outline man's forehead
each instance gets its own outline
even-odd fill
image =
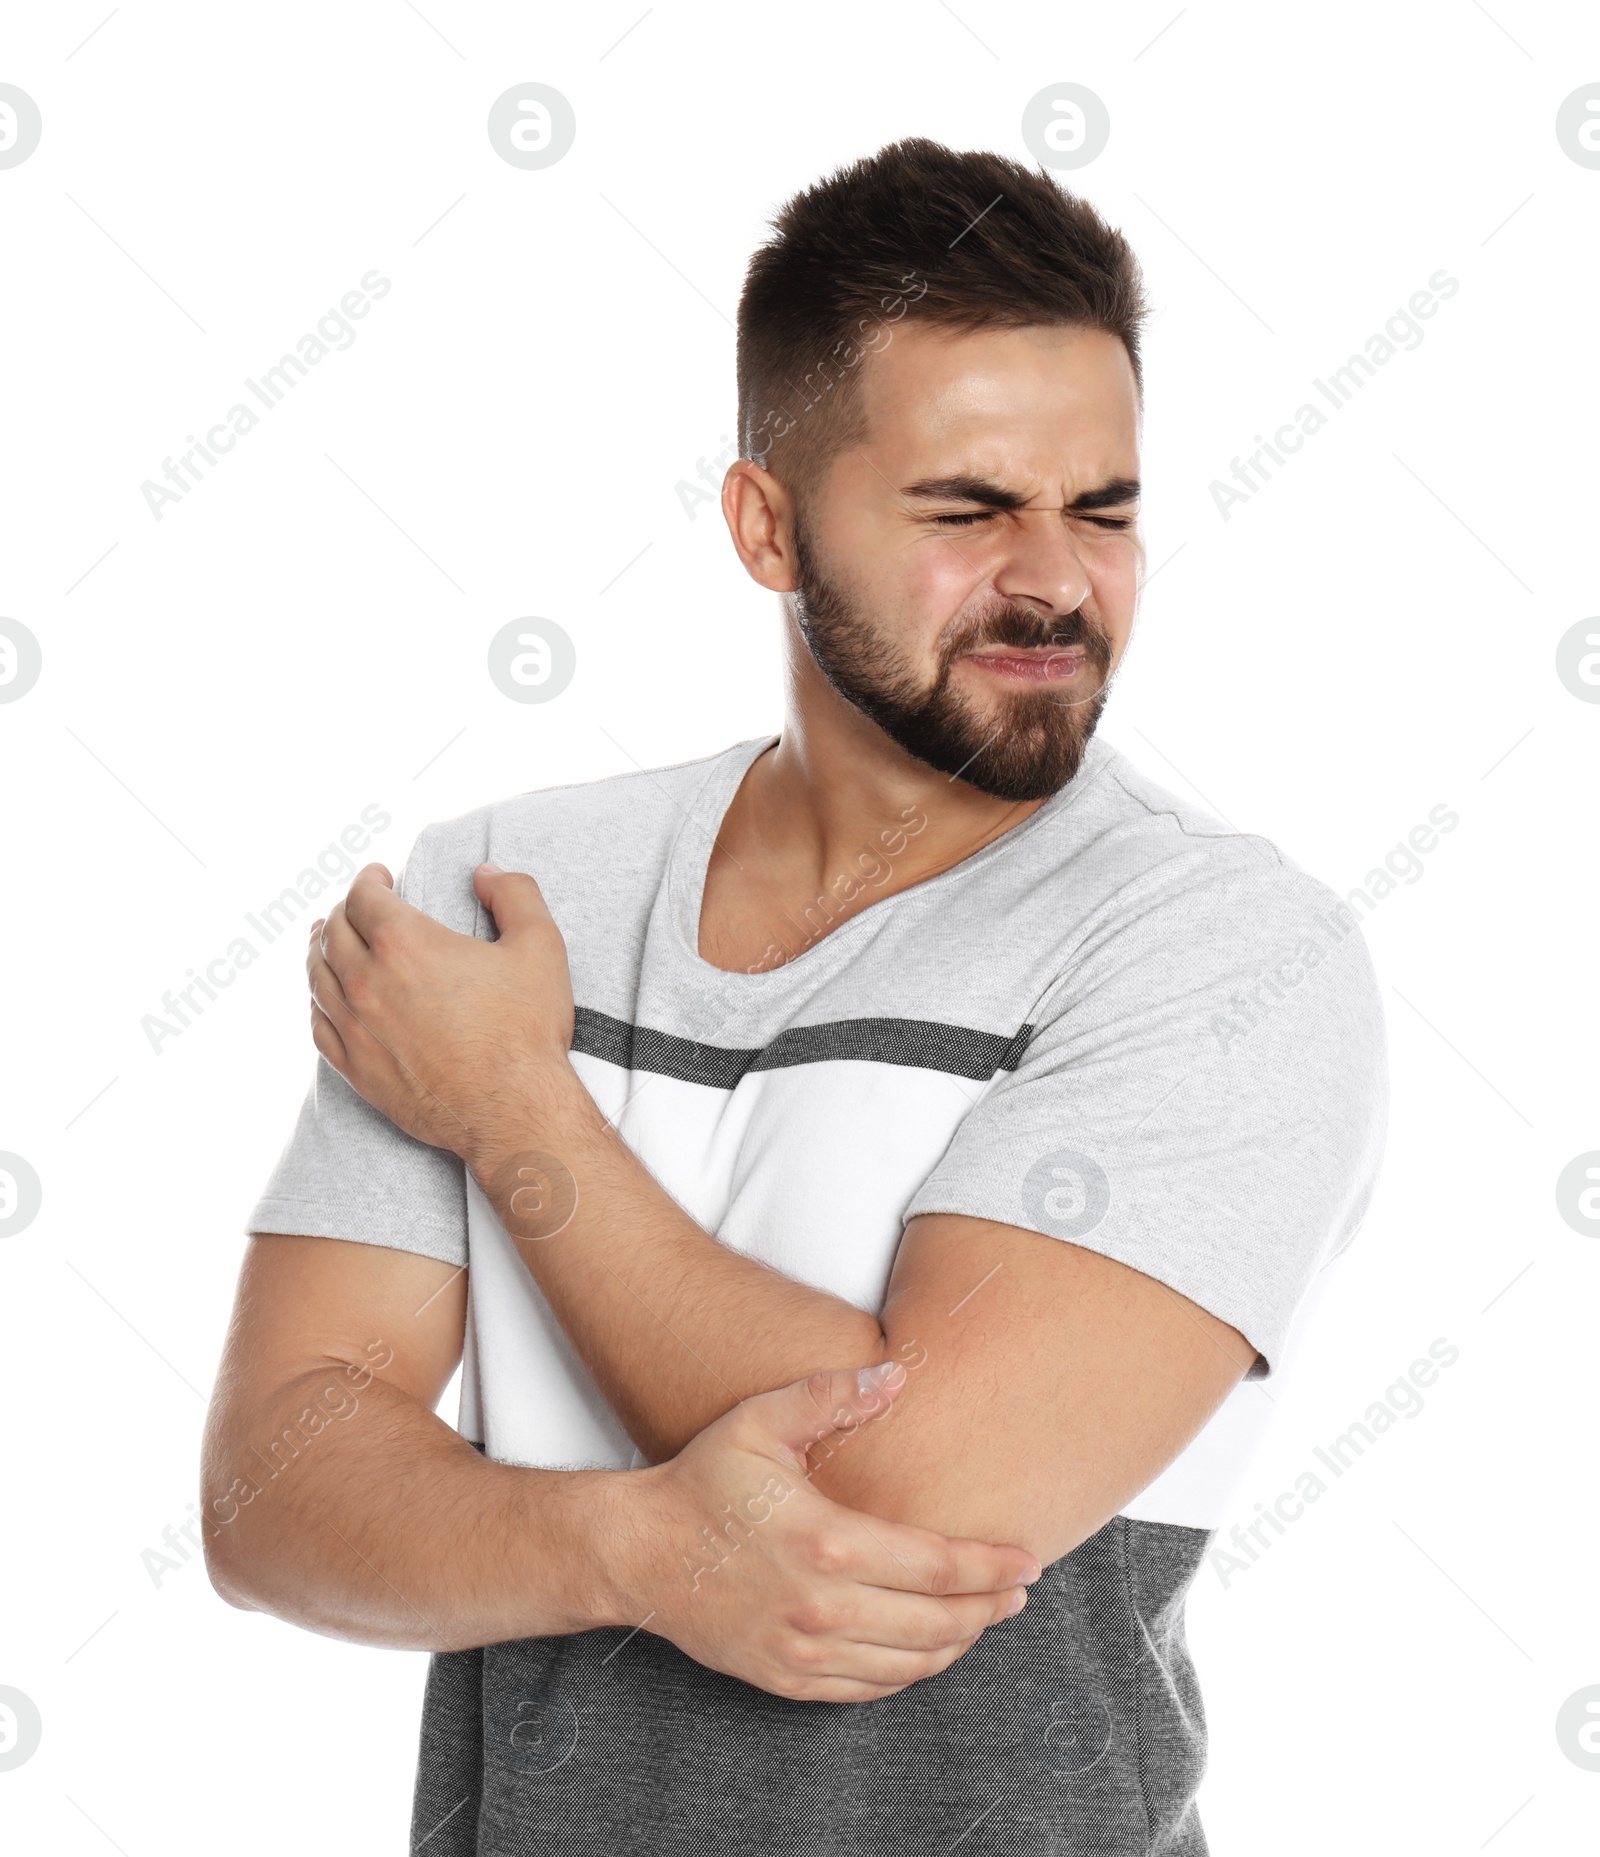
[[[869,354],[863,377],[870,395],[887,400],[930,392],[971,398],[1025,383],[1046,386],[1060,392],[1095,393],[1138,401],[1132,363],[1120,338],[1104,330],[1080,326],[1035,324],[956,331],[925,323],[911,323],[891,331],[889,340]]]
[[[917,475],[953,475],[964,468],[991,476],[1004,469],[1025,468],[1025,453],[1041,468],[1063,450],[1082,455],[1088,468],[1132,476],[1137,453],[1138,397],[1131,365],[1121,341],[1101,330],[1032,326],[955,333],[914,325],[869,360],[863,379],[866,412],[874,442],[893,441],[939,460]]]

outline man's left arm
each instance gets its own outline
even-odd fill
[[[1192,1301],[1136,1269],[1073,1244],[991,1220],[939,1213],[911,1220],[900,1242],[881,1320],[727,1247],[687,1216],[608,1125],[569,1065],[570,1082],[551,1090],[518,1137],[511,1128],[472,1163],[476,1175],[597,1385],[648,1458],[664,1460],[740,1398],[823,1367],[898,1362],[910,1379],[885,1421],[850,1430],[813,1454],[814,1481],[831,1498],[891,1519],[1030,1548],[1046,1564],[1086,1539],[1167,1464],[1207,1420],[1257,1356],[1243,1336]],[[547,1160],[518,1168],[516,1148],[560,1158],[578,1187],[575,1212],[553,1237],[521,1236],[570,1202],[563,1183],[548,1183]],[[520,1217],[512,1195],[531,1188],[535,1203]]]
[[[1049,1562],[1091,1535],[1184,1448],[1258,1357],[1254,1338],[1221,1315],[1257,1306],[1240,1270],[1262,1277],[1277,1307],[1299,1296],[1364,1163],[1362,1131],[1340,1144],[1296,1123],[1327,1089],[1328,1043],[1283,1036],[1307,1025],[1269,1027],[1230,1077],[1227,1046],[1195,1056],[1197,1119],[1174,1139],[1170,1109],[1144,1134],[1104,1119],[1125,1109],[1127,1062],[1110,1039],[1068,1067],[1048,1040],[1034,1068],[970,1114],[905,1229],[881,1319],[724,1246],[673,1202],[606,1121],[569,1062],[572,1013],[563,945],[532,879],[481,871],[475,881],[501,932],[493,944],[454,935],[393,897],[378,866],[363,873],[309,952],[315,1041],[337,1070],[409,1132],[463,1155],[597,1384],[648,1459],[663,1460],[742,1398],[822,1368],[898,1360],[913,1379],[890,1410],[894,1419],[833,1441],[814,1473],[825,1494],[897,1520],[1026,1546]],[[1016,1191],[1030,1154],[1060,1147],[1062,1126],[1112,1160],[1117,1203],[1088,1246],[987,1215],[1000,1204],[1038,1205]],[[1293,1050],[1304,1074],[1263,1105],[1248,1086]],[[1295,1205],[1277,1257],[1271,1207],[1287,1193]],[[1146,963],[1125,982],[1141,999],[1162,980]],[[1276,1124],[1242,1131],[1240,1116]],[[1115,976],[1098,990],[1115,1001]]]

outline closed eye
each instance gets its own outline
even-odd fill
[[[991,520],[1000,512],[990,511],[938,514],[931,519],[935,524],[945,527],[966,527]],[[1103,517],[1081,512],[1075,512],[1077,520],[1108,530],[1119,531],[1133,528],[1135,517]]]

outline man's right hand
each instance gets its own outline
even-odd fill
[[[847,1453],[858,1417],[882,1413],[894,1389],[861,1395],[853,1372],[826,1373],[742,1401],[664,1462],[638,1470],[543,1470],[486,1460],[433,1412],[463,1353],[466,1273],[428,1258],[371,1244],[286,1234],[251,1239],[207,1427],[200,1521],[213,1582],[231,1603],[349,1641],[438,1652],[611,1625],[645,1626],[702,1663],[786,1698],[847,1701],[884,1696],[945,1667],[1006,1610],[1037,1563],[1030,1554],[882,1520],[831,1502],[805,1478],[805,1452],[819,1441]],[[720,1563],[702,1530],[723,1542]]]
[[[886,1696],[951,1665],[986,1627],[1019,1611],[1040,1565],[1027,1550],[961,1539],[863,1514],[830,1501],[807,1481],[806,1452],[814,1444],[847,1450],[857,1425],[876,1421],[907,1377],[901,1369],[897,1383],[863,1392],[854,1370],[822,1371],[782,1389],[748,1398],[699,1434],[670,1461],[620,1477],[609,1554],[623,1621],[664,1636],[697,1661],[786,1699],[854,1703]]]

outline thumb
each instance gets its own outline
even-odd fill
[[[893,1398],[905,1388],[908,1378],[904,1366],[896,1361],[861,1369],[822,1370],[784,1387],[745,1401],[750,1416],[759,1422],[773,1446],[794,1458],[803,1469],[807,1448],[838,1433],[850,1434],[862,1424],[887,1412]]]
[[[474,872],[475,895],[490,909],[498,933],[502,938],[521,929],[551,924],[552,919],[536,881],[526,873],[506,871],[494,864],[483,863]]]

